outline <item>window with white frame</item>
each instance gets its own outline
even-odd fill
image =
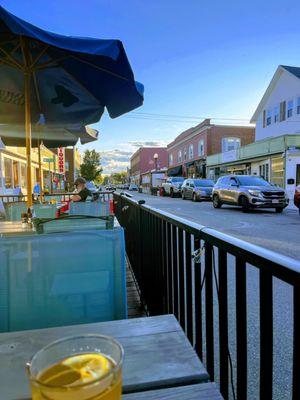
[[[184,160],[187,160],[187,150],[188,149],[184,148]]]
[[[241,139],[236,137],[227,137],[222,139],[222,152],[225,152],[235,150],[239,148],[241,144]]]
[[[280,117],[279,106],[275,106],[274,111],[274,123],[278,123],[280,119]]]
[[[300,97],[298,97],[297,100],[297,114],[300,114]]]
[[[272,120],[272,113],[270,109],[266,111],[268,112],[267,113],[266,124],[267,126],[271,124]]]
[[[193,144],[190,144],[189,147],[189,159],[192,159],[193,157]]]
[[[172,152],[169,156],[169,165],[173,165],[173,155]]]
[[[182,162],[182,150],[180,150],[178,151],[178,155],[177,159],[178,163]]]
[[[203,156],[204,154],[204,141],[202,138],[200,141],[199,139],[198,146],[198,156]]]
[[[287,118],[288,118],[292,117],[293,113],[293,100],[289,100],[291,101],[288,101],[287,106]]]

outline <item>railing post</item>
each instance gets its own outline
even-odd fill
[[[194,265],[194,271],[195,293],[195,349],[200,359],[203,360],[203,348],[202,350],[203,345],[202,322],[202,290],[201,283],[202,285],[201,263],[201,259],[200,257]],[[200,250],[201,244],[200,239],[196,237],[194,240],[194,250]]]
[[[294,318],[293,335],[293,383],[292,396],[292,400],[296,400],[300,399],[300,381],[299,377],[300,365],[300,340],[299,342],[300,334],[300,289],[299,278],[293,288],[293,303],[294,313],[293,320]]]
[[[212,381],[214,380],[214,332],[213,309],[213,275],[212,256],[213,246],[206,242],[205,247],[205,296],[206,334],[207,359],[206,363],[208,372]]]

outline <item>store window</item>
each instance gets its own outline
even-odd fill
[[[26,165],[23,163],[21,163],[20,168],[20,174],[21,188],[26,188]]]
[[[297,100],[297,113],[299,116],[300,112],[300,97],[298,97]]]
[[[178,155],[177,159],[178,163],[182,162],[182,151],[180,150],[178,151]]]
[[[189,159],[193,159],[193,144],[192,144],[190,145],[189,146]]]
[[[267,181],[269,181],[269,163],[266,163],[259,166],[259,175]]]
[[[8,188],[13,188],[12,168],[12,160],[5,157],[4,158],[4,171],[5,187]]]
[[[187,160],[187,150],[188,149],[184,148],[184,160]]]
[[[198,154],[199,156],[203,156],[204,154],[204,140],[199,140],[198,145]]]
[[[275,184],[281,187],[285,186],[284,185],[284,159],[281,157],[276,157],[271,160],[271,170],[270,181]]]
[[[232,137],[222,138],[222,152],[225,152],[235,150],[239,148],[241,144],[241,139],[239,138]]]
[[[19,165],[18,161],[15,161],[14,159],[13,164],[13,182],[14,188],[20,187],[19,173],[18,169],[19,171]]]

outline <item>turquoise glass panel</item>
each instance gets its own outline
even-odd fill
[[[124,233],[122,227],[112,230],[91,230],[75,232],[0,238],[0,332],[14,331],[86,323],[127,318],[125,257],[124,242]]]

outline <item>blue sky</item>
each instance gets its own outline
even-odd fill
[[[224,118],[241,118],[249,120],[279,63],[300,66],[300,51],[299,7],[296,1],[264,1],[218,0],[207,1],[199,0],[58,0],[0,0],[0,4],[20,17],[45,29],[65,34],[106,38],[117,38],[123,41],[137,80],[145,85],[145,104],[134,113],[112,120],[105,115],[96,127],[100,132],[99,142],[87,146],[102,152],[106,172],[124,168],[130,155],[139,144],[168,143],[179,133],[201,121],[201,117]],[[162,114],[172,115],[166,118],[158,117],[146,118],[139,113]]]

